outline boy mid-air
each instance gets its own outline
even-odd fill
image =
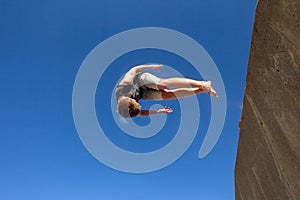
[[[199,81],[186,78],[170,78],[164,79],[157,77],[150,73],[144,72],[142,70],[152,69],[158,71],[163,65],[148,64],[150,65],[142,65],[136,66],[132,68],[126,73],[124,77],[117,86],[116,91],[116,96],[118,107],[118,111],[121,116],[127,118],[132,118],[138,116],[147,116],[155,114],[168,114],[174,111],[170,108],[165,108],[157,110],[141,110],[141,106],[138,102],[140,99],[145,100],[167,100],[183,98],[195,95],[202,93],[210,94],[216,98],[218,97],[215,90],[212,87],[211,81]],[[170,88],[176,88],[174,89],[168,89]]]

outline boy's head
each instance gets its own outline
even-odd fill
[[[127,97],[123,97],[125,98],[121,98],[118,103],[118,111],[121,116],[125,118],[132,118],[138,115],[140,111],[140,104],[135,101],[134,99]]]

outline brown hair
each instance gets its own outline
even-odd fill
[[[119,101],[118,106],[118,111],[121,116],[125,118],[132,118],[138,115],[140,111],[140,105],[133,99],[123,99]]]

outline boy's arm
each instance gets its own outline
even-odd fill
[[[162,66],[163,65],[148,64],[150,65],[142,65],[136,66],[132,68],[125,74],[124,78],[120,81],[119,85],[128,85],[132,84],[132,82],[137,72],[144,71],[142,70],[152,69],[158,71],[159,71]]]
[[[174,111],[170,108],[162,108],[164,109],[154,110],[141,110],[141,113],[140,111],[139,116],[148,116],[156,114],[168,114],[173,112]]]

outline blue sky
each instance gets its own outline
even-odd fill
[[[8,200],[23,199],[143,199],[204,199],[213,200],[234,199],[234,169],[238,137],[238,122],[240,118],[256,1],[221,0],[201,1],[120,1],[68,1],[48,0],[42,1],[32,0],[26,1],[0,0],[0,21],[1,27],[0,36],[1,52],[0,67],[1,110],[0,141],[0,198]],[[202,45],[210,55],[218,67],[226,87],[227,101],[227,117],[221,137],[212,152],[200,161],[197,155],[209,123],[208,119],[209,115],[209,98],[204,95],[197,96],[201,106],[201,120],[198,134],[189,149],[176,162],[161,170],[145,174],[132,174],[116,171],[102,164],[87,151],[80,140],[75,127],[72,114],[72,91],[76,74],[81,64],[90,51],[101,42],[113,35],[129,29],[149,26],[169,28],[184,33]],[[96,108],[99,122],[109,134],[107,136],[116,144],[125,149],[136,152],[145,152],[154,150],[163,146],[174,137],[176,127],[171,126],[178,121],[180,113],[169,114],[166,130],[149,140],[136,139],[121,133],[117,126],[112,121],[109,95],[101,95],[99,85],[96,95]],[[202,79],[186,61],[171,53],[150,49],[131,52],[120,57],[107,69],[99,83],[107,83],[107,90],[114,87],[112,83],[133,65],[148,62],[166,63],[178,70],[187,77]],[[148,118],[138,119],[136,123],[145,124],[150,123]],[[178,106],[176,100],[165,104],[176,109]],[[152,103],[144,103],[143,106],[149,107]],[[122,65],[122,70],[115,70]]]

